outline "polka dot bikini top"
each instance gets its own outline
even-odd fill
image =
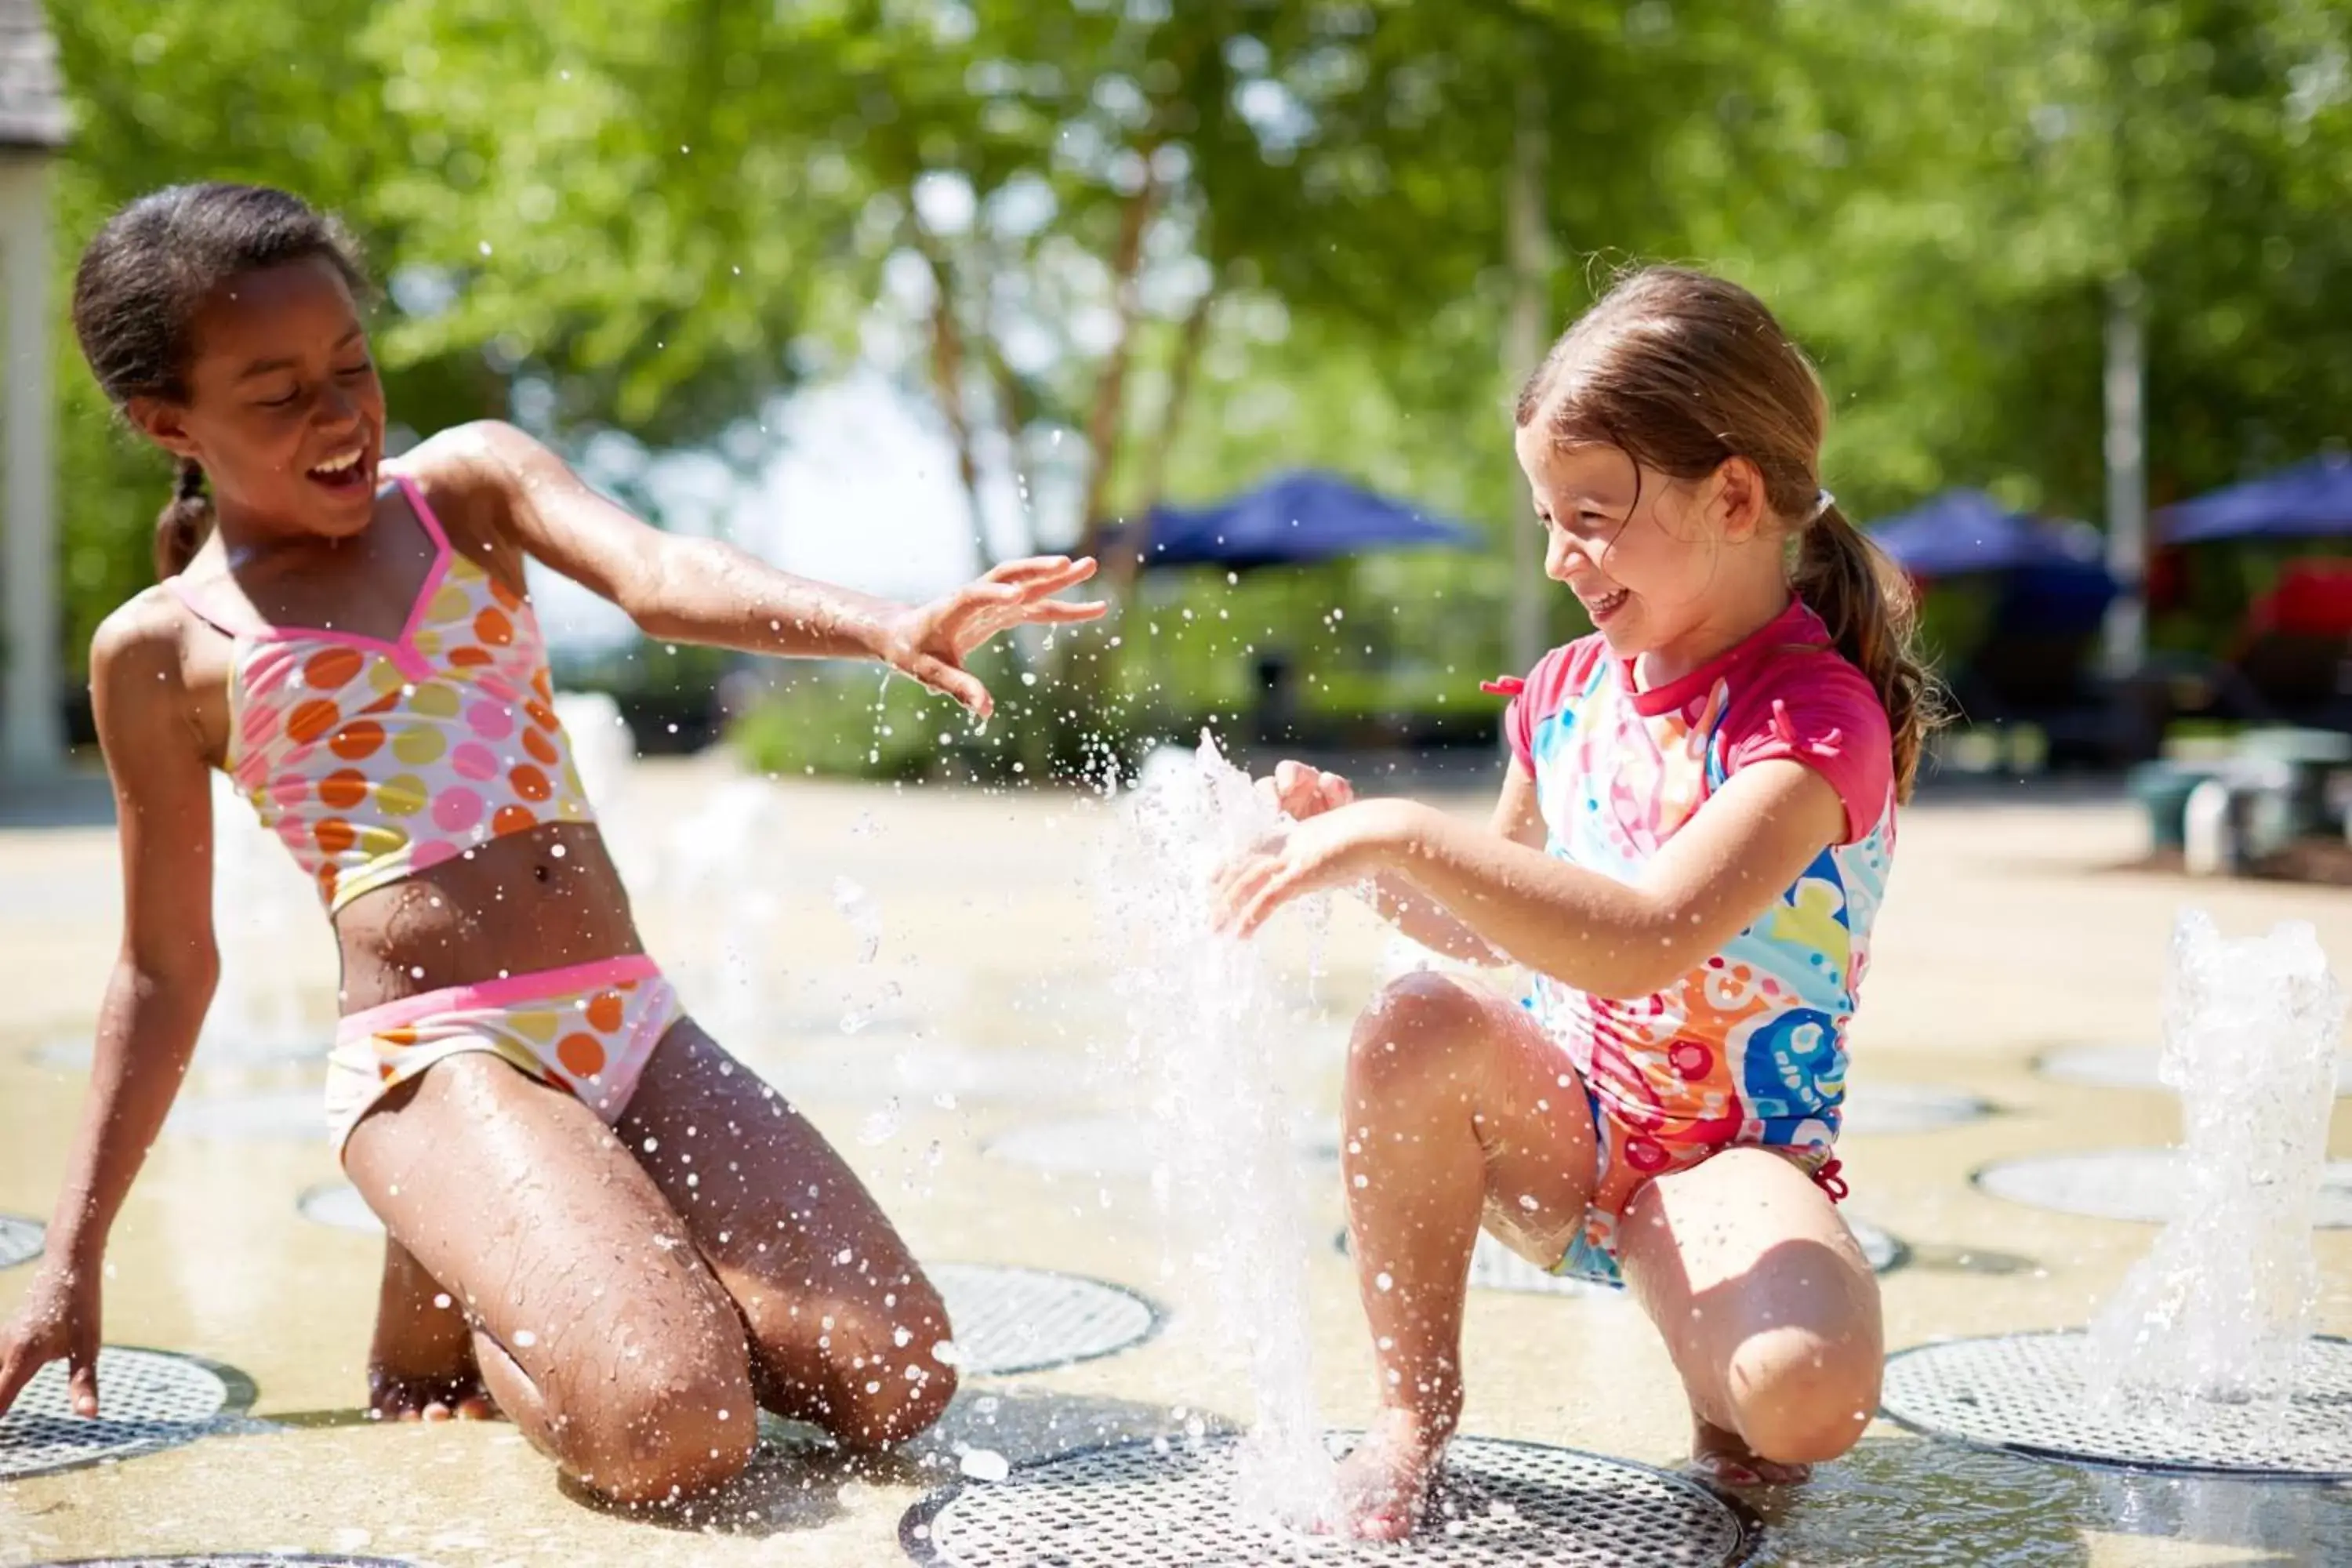
[[[411,479],[395,479],[436,553],[397,642],[322,629],[235,624],[215,615],[175,577],[165,584],[193,612],[234,639],[227,772],[318,886],[331,915],[360,896],[443,863],[486,841],[555,821],[591,822],[593,818],[555,712],[543,638],[529,603],[451,548],[441,526]]]

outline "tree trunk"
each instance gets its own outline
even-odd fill
[[[1210,320],[1220,291],[1213,277],[1210,286],[1197,300],[1183,322],[1171,373],[1169,392],[1155,437],[1145,453],[1146,477],[1141,491],[1145,509],[1130,527],[1107,567],[1104,590],[1117,604],[1123,604],[1131,594],[1150,543],[1150,510],[1163,500],[1167,467],[1189,400],[1193,374],[1205,343]]]
[[[999,563],[985,526],[980,470],[964,388],[966,355],[962,329],[956,311],[954,266],[944,246],[916,219],[912,223],[917,247],[929,265],[934,280],[934,302],[930,319],[932,375],[940,409],[949,425],[956,454],[959,476],[968,500],[976,551],[983,572]]]
[[[1098,554],[1108,520],[1104,514],[1117,452],[1139,303],[1137,286],[1145,237],[1162,192],[1152,166],[1152,148],[1143,148],[1146,174],[1143,184],[1127,205],[1112,261],[1116,327],[1113,342],[1100,375],[1087,427],[1088,475],[1083,489],[1081,554]]]

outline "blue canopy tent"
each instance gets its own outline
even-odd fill
[[[2053,631],[2095,627],[2118,589],[2103,559],[2099,534],[2084,524],[2054,522],[2008,510],[1979,490],[1952,490],[1872,528],[1868,535],[1899,564],[1920,580],[1982,574],[2001,577],[1997,619],[2006,630]]]
[[[1476,532],[1462,525],[1428,517],[1410,504],[1374,493],[1337,476],[1312,470],[1293,470],[1225,502],[1198,510],[1155,506],[1142,532],[1143,570],[1219,564],[1236,572],[1267,565],[1308,563],[1383,550],[1419,548],[1476,549],[1484,542]],[[1123,529],[1111,534],[1107,550],[1118,550],[1136,531]]]
[[[2043,731],[2052,756],[2105,753],[2115,746],[2113,706],[2088,679],[2088,655],[2118,586],[2104,562],[2101,537],[2084,523],[2052,521],[2009,510],[1980,491],[1960,489],[1945,493],[1869,531],[1869,536],[1916,579],[1988,579],[1994,586],[1982,632],[1970,638],[1949,679],[1964,711],[1979,721],[2032,721]]]
[[[2219,489],[2163,510],[2158,515],[2164,543],[2175,545],[2221,540],[2259,538],[2285,539],[2352,534],[2352,457],[2325,455],[2257,479]]]

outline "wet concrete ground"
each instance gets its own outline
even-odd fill
[[[943,1430],[910,1454],[857,1466],[785,1442],[734,1493],[695,1519],[626,1520],[582,1502],[504,1425],[388,1430],[359,1418],[378,1242],[303,1216],[298,1200],[339,1180],[318,1130],[316,1060],[200,1065],[117,1230],[107,1286],[109,1342],[183,1352],[236,1368],[255,1384],[254,1426],[121,1462],[0,1483],[0,1563],[205,1550],[349,1552],[447,1564],[562,1562],[879,1564],[899,1560],[898,1519],[972,1447],[1018,1461],[1108,1440],[1247,1417],[1246,1383],[1171,1256],[1145,1173],[1102,1167],[1118,1134],[1061,1143],[1051,1123],[1119,1114],[1120,1084],[1087,1074],[1087,1048],[1119,1033],[1087,877],[1104,813],[1086,799],[793,784],[777,788],[771,832],[728,861],[773,902],[754,955],[768,997],[720,994],[698,1008],[731,1047],[800,1103],[862,1172],[926,1259],[1060,1268],[1132,1288],[1170,1310],[1161,1331],[1134,1349],[1052,1372],[971,1382]],[[2192,883],[2106,871],[2142,847],[2129,809],[2096,799],[1977,796],[1918,805],[1909,816],[1853,1042],[1856,1121],[1875,1091],[1895,1122],[1907,1089],[1981,1100],[1988,1113],[1921,1131],[1852,1131],[1842,1143],[1854,1214],[1895,1236],[1907,1255],[1884,1279],[1890,1349],[1951,1336],[2081,1325],[2156,1237],[2153,1226],[2053,1213],[1994,1197],[1970,1183],[1978,1168],[2013,1155],[2168,1143],[2178,1120],[2166,1092],[2063,1081],[2036,1072],[2036,1058],[2074,1045],[2152,1042],[2169,923],[2183,902],[2201,903],[2233,934],[2305,918],[2352,975],[2352,896],[2320,889]],[[1853,1456],[1800,1491],[1756,1494],[1764,1563],[2165,1564],[2352,1562],[2352,1494],[2338,1487],[2171,1479],[2017,1458],[1923,1439],[1882,1419]],[[0,837],[0,1213],[46,1218],[78,1115],[88,1035],[117,936],[112,832],[62,809]],[[1465,1430],[1671,1467],[1682,1454],[1684,1411],[1653,1331],[1622,1300],[1477,1289],[1468,1310]],[[1297,1085],[1321,1109],[1334,1105],[1345,1026],[1389,961],[1380,928],[1350,910],[1317,943],[1296,927],[1273,936],[1298,979]],[[1371,1412],[1371,1367],[1345,1257],[1323,1245],[1309,1258],[1318,1384],[1331,1425],[1358,1425]],[[714,798],[724,767],[715,760],[639,769],[613,826],[652,865],[663,833]],[[679,972],[713,947],[726,900],[645,879],[640,910],[656,953]],[[278,961],[292,967],[307,1026],[322,1038],[331,1015],[331,949],[300,907]],[[2326,1331],[2352,1333],[2352,1232],[2321,1231]],[[1336,1166],[1302,1155],[1318,1237],[1341,1226]],[[835,901],[838,877],[862,887],[883,927],[872,963]],[[0,1311],[13,1309],[33,1266],[0,1268]],[[2331,1152],[2352,1156],[2352,1114],[2338,1101]]]

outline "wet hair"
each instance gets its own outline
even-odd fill
[[[1873,685],[1889,718],[1898,798],[1908,800],[1926,738],[1939,721],[1938,689],[1914,648],[1915,608],[1908,578],[1821,495],[1819,458],[1827,418],[1826,400],[1813,366],[1760,300],[1736,284],[1694,270],[1657,266],[1626,275],[1558,341],[1518,395],[1515,421],[1523,428],[1541,418],[1552,437],[1565,445],[1603,444],[1678,480],[1703,479],[1733,457],[1747,458],[1762,475],[1768,506],[1798,537],[1790,579],[1795,592],[1824,621],[1838,649]]]
[[[99,384],[119,408],[142,395],[184,404],[190,398],[187,374],[196,356],[195,324],[202,309],[223,285],[244,274],[315,258],[332,264],[355,293],[365,291],[365,278],[358,247],[339,222],[284,191],[244,184],[205,183],[168,187],[142,197],[114,214],[86,248],[77,269],[71,312],[79,346]],[[181,458],[171,500],[156,520],[154,558],[159,577],[173,576],[184,568],[215,524],[202,467],[193,459]]]

